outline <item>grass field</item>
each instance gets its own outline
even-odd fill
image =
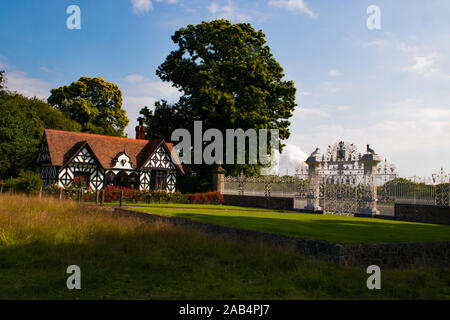
[[[382,290],[368,290],[366,286],[367,275],[365,269],[306,259],[289,250],[251,242],[233,241],[206,235],[199,231],[187,230],[161,223],[149,224],[135,218],[114,216],[112,212],[94,207],[80,207],[75,203],[2,195],[0,199],[0,299],[236,299],[450,299],[450,268],[430,268],[382,270]],[[81,268],[81,290],[71,290],[66,289],[67,267],[75,264]]]
[[[342,243],[374,243],[407,242],[446,241],[450,241],[450,226],[377,219],[369,218],[359,218],[346,216],[307,214],[264,210],[266,211],[254,210],[254,211],[232,210],[198,210],[181,208],[175,209],[170,207],[164,208],[159,207],[135,208],[133,210],[163,215],[194,219],[200,221],[279,234],[307,239],[320,240]]]

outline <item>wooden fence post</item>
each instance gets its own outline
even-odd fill
[[[39,192],[39,199],[43,198],[42,197],[42,191],[43,189],[41,185]]]
[[[121,189],[120,194],[120,207],[122,207],[123,197],[123,189]]]
[[[99,203],[99,195],[98,190],[97,188],[95,192],[96,202],[97,207]]]
[[[102,189],[101,192],[101,206],[105,205],[104,204],[104,189]]]
[[[82,197],[82,191],[81,187],[78,191],[78,202],[81,203]]]
[[[59,191],[59,200],[62,201],[63,197],[63,188],[60,188]]]

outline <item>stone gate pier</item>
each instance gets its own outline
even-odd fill
[[[375,152],[369,148],[369,145],[367,145],[367,153],[363,155],[360,161],[364,167],[364,194],[361,203],[361,207],[358,214],[371,215],[379,215],[380,213],[377,207],[377,188],[375,182],[377,171],[377,167],[381,160]]]

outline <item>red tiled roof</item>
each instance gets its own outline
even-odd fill
[[[165,144],[170,153],[173,147],[172,143],[167,143],[162,139],[158,139],[146,140],[107,136],[95,134],[63,131],[50,129],[46,129],[44,133],[47,140],[52,166],[64,166],[84,144],[87,143],[104,169],[110,169],[112,165],[112,160],[121,152],[125,152],[130,158],[133,168],[140,169],[161,143]],[[172,159],[182,174],[185,174],[177,156]]]

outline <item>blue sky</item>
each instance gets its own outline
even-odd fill
[[[265,33],[267,42],[276,58],[284,69],[286,80],[294,80],[297,90],[297,108],[291,121],[291,135],[280,161],[280,171],[293,173],[296,165],[318,146],[324,152],[328,145],[342,140],[354,143],[364,152],[367,142],[382,157],[395,164],[399,173],[407,177],[415,175],[428,176],[442,168],[450,172],[450,31],[450,0],[421,1],[415,0],[328,1],[320,0],[252,0],[243,2],[234,0],[120,0],[116,1],[92,0],[20,0],[0,0],[0,68],[7,70],[9,89],[46,99],[50,89],[73,82],[81,76],[100,76],[119,85],[124,95],[124,106],[131,121],[126,131],[132,137],[140,108],[162,98],[175,101],[179,94],[170,84],[161,82],[155,74],[156,69],[174,47],[170,37],[180,27],[218,18],[226,18],[234,22],[248,22]],[[75,4],[81,8],[81,30],[68,30],[66,7]],[[369,16],[366,11],[371,4],[380,7],[381,30],[369,30],[365,24]]]

